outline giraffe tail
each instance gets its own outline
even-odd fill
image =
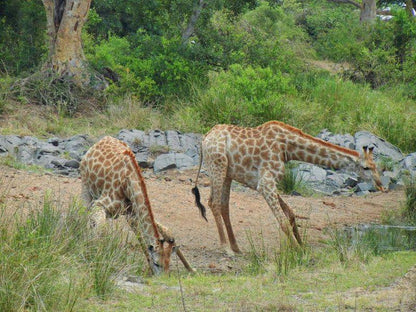
[[[201,150],[200,156],[200,160],[199,167],[197,175],[195,182],[195,186],[196,187],[192,188],[192,192],[194,195],[196,204],[200,211],[202,217],[208,222],[206,215],[206,210],[205,206],[201,203],[201,198],[199,190],[197,184],[198,184],[198,180],[202,165],[202,161],[203,155]]]
[[[202,217],[208,222],[206,215],[206,209],[202,203],[201,204],[200,198],[200,194],[199,190],[197,186],[196,185],[193,189],[192,187],[192,192],[195,196],[195,200],[196,204],[200,211]]]

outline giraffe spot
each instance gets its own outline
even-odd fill
[[[270,152],[267,150],[265,150],[261,152],[260,155],[262,159],[269,159],[270,157]]]
[[[274,132],[274,131],[269,130],[266,134],[266,139],[273,140],[274,140],[276,136]]]
[[[98,158],[98,162],[102,163],[102,161],[103,163],[105,159],[103,155],[100,155]]]
[[[253,146],[249,146],[248,149],[248,153],[252,155],[254,152],[254,147]]]
[[[292,144],[294,143],[289,142],[287,145],[287,150],[289,153],[293,153],[296,149],[297,148],[296,145]]]
[[[305,145],[307,142],[305,139],[301,138],[300,139],[299,137],[298,142],[300,145]]]
[[[245,155],[247,153],[247,149],[245,145],[241,145],[239,149],[239,153],[242,153],[240,154]]]
[[[105,176],[105,172],[103,167],[98,167],[100,168],[97,173],[98,176],[100,177],[104,177]]]
[[[328,153],[326,149],[322,148],[319,150],[319,155],[322,157],[327,157],[328,155]]]
[[[97,179],[97,177],[95,173],[93,171],[91,174],[90,172],[89,179],[92,181],[96,181]]]
[[[313,163],[313,156],[309,154],[306,156],[306,162],[311,163]]]
[[[239,163],[241,160],[241,155],[238,153],[237,153],[233,155],[233,162],[235,163]]]
[[[312,145],[308,145],[310,146],[307,146],[306,150],[310,153],[315,154],[316,152],[316,147]]]
[[[98,164],[91,165],[92,169],[92,171],[97,172],[98,172],[101,166],[99,165],[101,164],[96,163]]]
[[[300,160],[304,159],[305,155],[305,152],[302,150],[301,150],[297,152],[296,155],[298,160]]]
[[[104,179],[98,179],[96,185],[97,185],[97,189],[101,190],[102,188],[103,190],[103,186],[105,181]]]
[[[257,155],[260,153],[260,149],[257,145],[254,149],[254,154]]]
[[[244,157],[242,162],[242,166],[245,168],[250,168],[252,164],[252,160],[251,157]]]

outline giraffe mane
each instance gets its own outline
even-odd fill
[[[303,132],[303,131],[297,128],[282,122],[278,121],[269,121],[262,126],[274,124],[286,129],[297,134],[298,135],[304,138],[312,141],[319,144],[339,151],[350,155],[355,157],[359,157],[359,152],[351,149],[334,144],[312,136]]]
[[[142,193],[144,197],[145,205],[148,210],[148,213],[152,223],[152,225],[154,229],[155,236],[157,240],[160,240],[160,234],[157,228],[157,227],[151,207],[150,201],[148,195],[146,185],[143,176],[133,153],[130,149],[128,149],[123,152],[123,154],[129,156],[132,163],[138,176],[141,189]]]

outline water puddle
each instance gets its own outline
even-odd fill
[[[374,248],[376,252],[383,252],[405,250],[416,250],[416,226],[394,225],[368,224],[361,224],[344,228],[344,234],[351,244],[362,244],[362,243],[370,245]]]

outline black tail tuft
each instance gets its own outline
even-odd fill
[[[193,189],[192,187],[192,192],[195,196],[195,200],[196,204],[200,211],[203,218],[208,222],[207,218],[206,217],[206,208],[202,204],[200,200],[200,195],[199,190],[197,186],[196,185]]]

